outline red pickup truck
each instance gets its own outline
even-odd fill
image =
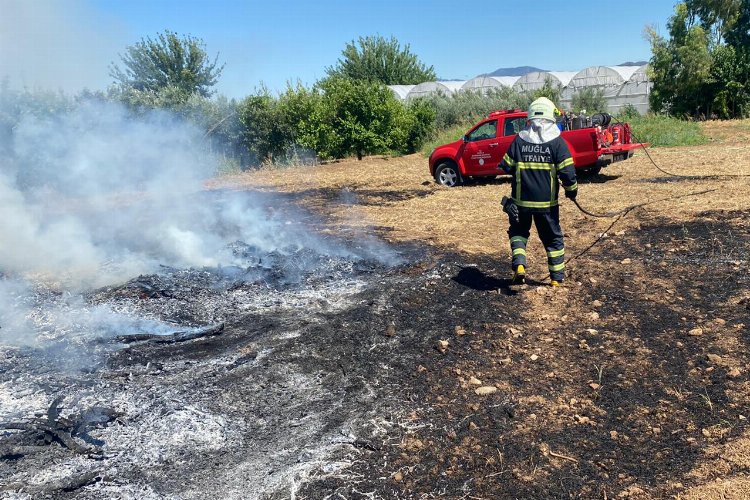
[[[525,126],[527,119],[527,112],[522,110],[505,110],[490,113],[487,118],[479,122],[457,141],[437,147],[430,155],[429,160],[430,173],[439,184],[450,187],[462,184],[465,179],[472,177],[493,177],[502,173],[497,167],[517,133]],[[562,131],[562,136],[568,143],[576,168],[595,174],[611,163],[627,159],[633,155],[635,149],[649,144],[633,143],[629,124],[619,122],[604,129],[593,126]],[[572,120],[568,120],[568,128]]]

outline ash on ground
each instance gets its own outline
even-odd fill
[[[37,308],[35,325],[45,331],[44,337],[26,346],[0,347],[0,491],[12,498],[203,498],[210,492],[224,498],[291,497],[311,477],[344,474],[351,462],[334,458],[347,456],[344,451],[366,446],[370,437],[357,434],[363,423],[398,405],[381,395],[394,359],[379,355],[387,326],[384,314],[392,306],[384,292],[409,285],[414,277],[404,274],[404,266],[390,266],[351,252],[332,257],[302,248],[268,252],[237,242],[229,246],[239,265],[198,269],[162,268],[158,273],[139,276],[123,284],[88,292],[76,305],[76,312],[62,294],[38,288],[27,306]],[[220,335],[164,344],[147,342],[117,343],[116,334],[164,334],[216,325],[224,325]],[[87,320],[73,322],[58,332],[48,324],[50,307],[60,316],[108,309],[119,318],[138,318],[109,330]]]

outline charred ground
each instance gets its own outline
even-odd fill
[[[591,219],[562,204],[569,276],[558,291],[547,287],[543,249],[535,240],[530,244],[530,285],[509,287],[504,222],[496,201],[507,186],[502,180],[445,190],[428,181],[424,158],[370,159],[311,168],[272,170],[216,182],[234,189],[274,189],[325,218],[320,233],[342,237],[356,247],[373,231],[390,240],[403,260],[391,266],[355,259],[319,260],[310,272],[285,282],[283,258],[263,271],[261,281],[238,270],[169,270],[96,292],[90,302],[118,304],[188,326],[225,325],[222,335],[169,345],[138,344],[107,354],[97,370],[58,372],[31,351],[3,352],[0,365],[4,402],[19,408],[2,419],[29,424],[3,434],[0,491],[22,498],[178,497],[275,498],[747,498],[750,492],[750,441],[747,424],[750,383],[747,378],[750,234],[747,179],[705,178],[682,167],[697,163],[715,173],[750,173],[746,145],[728,145],[721,140],[698,151],[679,148],[651,152],[660,163],[695,179],[665,179],[640,155],[597,178],[582,180],[580,202],[595,213],[716,187],[710,196],[676,198],[637,209],[618,221]],[[68,436],[92,449],[84,453],[64,444]]]
[[[447,338],[451,345],[443,354],[433,348],[417,354],[421,367],[405,381],[412,411],[410,425],[389,434],[381,450],[360,452],[360,480],[327,480],[308,486],[311,499],[335,490],[347,498],[365,497],[370,491],[383,498],[442,496],[450,498],[545,498],[670,497],[710,481],[748,472],[746,463],[720,457],[713,446],[731,442],[746,433],[747,387],[744,368],[747,364],[748,277],[726,251],[745,255],[750,248],[747,213],[713,214],[724,222],[711,221],[709,213],[700,224],[642,224],[641,230],[611,239],[610,249],[592,249],[589,259],[631,260],[620,269],[584,269],[573,265],[568,287],[560,292],[533,285],[516,290],[497,277],[498,262],[478,259],[471,268],[455,262],[454,277],[429,295],[430,300],[417,302],[421,320],[432,344]],[[717,237],[730,231],[735,237],[727,247],[711,249]],[[719,462],[713,471],[695,475],[695,469],[711,458]],[[498,388],[492,395],[480,396],[475,391],[480,385]],[[405,309],[415,298],[400,296]]]

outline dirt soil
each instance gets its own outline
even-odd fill
[[[444,267],[439,276],[412,288],[395,290],[391,296],[394,349],[413,363],[399,366],[401,408],[396,416],[383,415],[389,426],[373,424],[367,430],[374,446],[355,450],[346,458],[354,463],[344,472],[307,483],[300,491],[304,498],[750,498],[750,456],[748,358],[750,303],[748,255],[750,248],[750,151],[747,122],[717,122],[704,125],[713,143],[694,147],[655,149],[605,169],[599,177],[581,179],[579,201],[588,211],[602,213],[650,201],[619,219],[588,218],[567,201],[562,204],[561,217],[567,240],[568,278],[560,290],[548,288],[543,249],[533,236],[529,249],[530,285],[509,287],[509,253],[499,198],[510,189],[504,179],[472,183],[457,189],[442,188],[431,182],[424,157],[372,158],[301,169],[270,169],[219,180],[216,186],[260,186],[279,191],[328,217],[330,232],[352,226],[372,228],[390,241],[429,244]]]
[[[670,175],[658,170],[644,153],[605,169],[600,176],[580,179],[579,201],[588,211],[602,213],[647,203],[617,218],[591,218],[564,199],[560,213],[566,236],[567,278],[561,288],[549,287],[544,250],[533,232],[529,247],[529,284],[511,287],[506,221],[498,200],[511,189],[504,178],[449,189],[434,184],[423,156],[365,158],[311,167],[268,169],[215,179],[208,189],[245,193],[268,192],[277,210],[300,205],[316,229],[355,248],[395,249],[401,260],[390,264],[315,255],[315,271],[289,284],[283,267],[269,269],[263,281],[249,281],[230,270],[170,270],[90,293],[89,303],[134,307],[164,321],[226,325],[221,335],[173,345],[140,344],[105,354],[99,364],[87,370],[58,371],[56,361],[27,351],[0,350],[0,495],[16,499],[164,498],[353,499],[637,498],[750,499],[750,382],[748,378],[750,306],[750,176],[750,164],[747,122],[705,124],[712,143],[698,147],[652,149],[651,158]],[[374,236],[387,241],[390,248],[378,247]]]

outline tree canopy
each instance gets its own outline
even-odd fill
[[[427,67],[416,55],[411,53],[409,43],[402,48],[396,37],[385,38],[378,35],[374,36],[360,37],[357,41],[348,42],[342,53],[342,58],[338,60],[336,66],[325,69],[330,77],[346,77],[354,79],[381,83],[386,85],[409,84],[416,84],[437,79],[433,66]]]
[[[159,92],[171,87],[187,94],[195,93],[208,98],[212,93],[211,89],[217,82],[225,65],[218,65],[218,53],[212,62],[205,49],[205,45],[202,40],[189,35],[180,37],[176,33],[166,30],[154,39],[147,37],[135,44],[126,48],[125,54],[120,55],[123,68],[115,64],[111,65],[110,74],[121,87],[138,91]]]
[[[732,117],[747,116],[750,112],[750,0],[687,0],[676,5],[674,13],[667,24],[669,38],[662,37],[652,28],[647,28],[646,34],[651,42],[652,54],[650,63],[651,79],[655,83],[650,98],[652,108],[657,111],[664,111],[675,115]]]

